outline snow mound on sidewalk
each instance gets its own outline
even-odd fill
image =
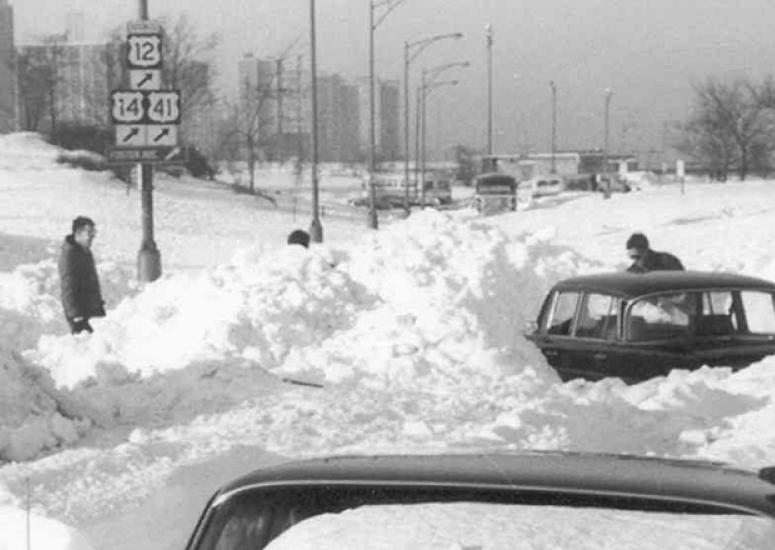
[[[412,384],[424,375],[432,385],[446,379],[457,385],[471,376],[494,376],[530,365],[545,365],[534,347],[519,335],[526,321],[535,317],[540,298],[553,280],[590,268],[583,259],[566,250],[553,250],[545,241],[511,241],[499,230],[469,221],[460,222],[430,209],[365,239],[346,250],[287,248],[267,253],[242,252],[229,264],[197,276],[171,276],[147,286],[140,295],[125,300],[103,320],[95,320],[95,334],[76,337],[44,336],[27,358],[48,368],[57,384],[71,388],[109,373],[113,382],[183,369],[197,362],[227,363],[249,361],[269,371],[309,375],[316,379],[339,382],[367,377],[387,386]]]
[[[45,371],[27,364],[16,355],[0,347],[0,461],[20,461],[35,457],[42,451],[57,448],[77,441],[89,426],[91,422],[80,418],[73,403],[54,388],[53,382]]]
[[[37,263],[20,265],[10,272],[0,272],[0,341],[10,348],[20,350],[34,347],[42,334],[66,334],[69,330],[63,316],[60,298],[60,283],[55,259],[48,259]],[[130,273],[126,269],[112,262],[100,262],[97,267],[101,282],[103,297],[108,305],[115,304],[121,299],[136,292],[138,287]]]

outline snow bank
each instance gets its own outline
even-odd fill
[[[0,485],[0,541],[0,549],[5,550],[93,550],[93,546],[89,544],[84,536],[76,530],[60,522],[44,516],[39,510],[31,509],[29,515],[26,510],[22,509],[21,502]]]
[[[61,149],[46,142],[40,134],[28,132],[0,135],[0,170],[25,171],[47,170],[55,166],[56,160],[60,156]]]
[[[530,365],[544,365],[537,351],[519,335],[527,320],[534,318],[537,309],[536,296],[543,295],[550,280],[591,268],[573,252],[554,250],[550,257],[547,243],[509,240],[501,231],[471,221],[461,222],[429,209],[359,242],[348,249],[330,250],[322,247],[309,251],[294,246],[264,254],[243,253],[229,264],[197,276],[173,275],[146,287],[140,295],[124,300],[103,320],[95,320],[95,334],[78,338],[45,335],[27,358],[48,368],[58,386],[72,387],[96,378],[107,368],[114,377],[150,376],[184,368],[196,362],[247,361],[268,370],[332,382],[354,381],[364,376],[385,387],[452,382],[459,384],[470,376],[494,376]]]
[[[42,451],[52,449],[73,443],[79,439],[90,426],[90,422],[82,418],[75,403],[56,389],[47,372],[26,363],[14,353],[6,351],[0,344],[0,461],[7,460],[16,461],[27,460],[36,456]]]

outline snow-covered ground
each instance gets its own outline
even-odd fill
[[[326,243],[307,250],[283,245],[288,231],[309,221],[214,183],[158,178],[155,196],[157,238],[166,274],[157,282],[141,286],[132,279],[140,230],[139,195],[108,175],[71,169],[54,163],[58,152],[31,135],[0,137],[0,436],[0,484],[8,487],[9,511],[28,497],[36,514],[78,528],[95,548],[181,548],[210,492],[234,475],[285,458],[345,452],[418,452],[462,448],[565,449],[717,459],[749,467],[775,464],[775,357],[736,373],[724,368],[681,371],[631,387],[618,380],[562,383],[520,331],[536,314],[547,289],[564,276],[625,267],[624,241],[634,230],[646,231],[655,249],[670,249],[690,268],[735,271],[775,280],[774,224],[775,188],[771,182],[708,184],[654,187],[606,199],[577,192],[525,203],[519,212],[479,219],[469,210],[446,213],[427,210],[369,232],[362,217],[324,217]],[[95,334],[70,337],[60,311],[55,254],[73,216],[93,215],[99,227],[94,249],[108,305],[108,317],[94,321]]]

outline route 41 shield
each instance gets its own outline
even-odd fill
[[[161,91],[157,92],[147,92],[148,104],[147,116],[150,123],[163,124],[174,124],[180,122],[181,108],[181,99],[179,91]]]

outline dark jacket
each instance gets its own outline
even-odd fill
[[[58,264],[58,268],[61,284],[61,297],[66,317],[71,319],[81,317],[87,318],[105,316],[104,305],[99,281],[92,252],[73,241],[73,235],[68,235],[62,246]]]
[[[651,271],[666,270],[684,270],[684,267],[677,257],[667,252],[660,252],[648,249],[642,258],[631,265],[627,270],[628,272],[639,273],[643,273]]]

